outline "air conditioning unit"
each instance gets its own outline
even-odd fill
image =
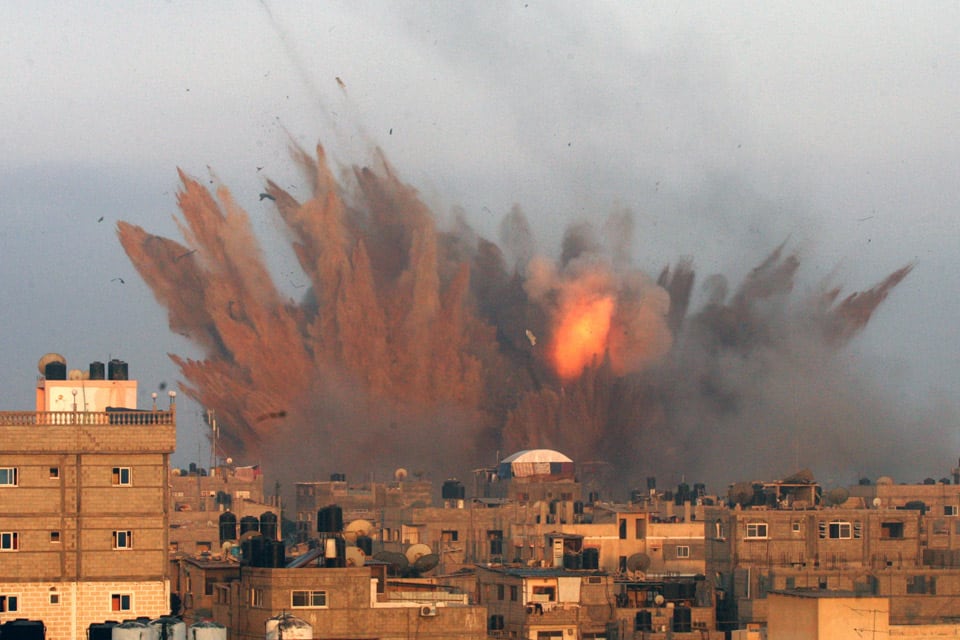
[[[422,605],[420,608],[420,617],[432,617],[437,616],[438,612],[437,606],[434,603],[429,605]]]

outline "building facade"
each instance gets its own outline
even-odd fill
[[[49,638],[77,640],[85,637],[89,624],[141,616],[156,617],[170,613],[170,585],[167,552],[169,488],[166,480],[176,437],[174,396],[168,409],[136,410],[136,382],[123,379],[66,379],[56,375],[38,380],[36,411],[0,412],[0,584],[0,622],[21,618],[44,621]]]

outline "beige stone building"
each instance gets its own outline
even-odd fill
[[[0,622],[21,617],[45,622],[48,639],[75,640],[85,637],[89,624],[141,616],[156,617],[169,613],[170,587],[167,547],[169,494],[167,480],[170,458],[175,446],[175,398],[171,395],[167,409],[137,410],[135,381],[126,380],[126,363],[109,379],[89,379],[85,376],[48,375],[37,382],[37,405],[34,411],[0,412],[0,605]],[[102,377],[102,367],[91,366],[91,378]]]
[[[228,627],[229,637],[235,640],[262,638],[268,620],[281,613],[290,613],[313,626],[315,638],[402,640],[409,638],[445,640],[484,640],[486,636],[486,609],[470,602],[468,595],[446,588],[419,584],[417,588],[387,587],[386,582],[386,566],[376,565],[338,568],[310,566],[295,568],[273,568],[243,567],[237,580],[217,585],[213,607],[214,618]]]

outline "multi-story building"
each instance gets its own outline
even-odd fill
[[[37,384],[37,403],[34,411],[0,412],[0,611],[0,623],[17,617],[44,621],[49,637],[64,639],[84,638],[89,624],[141,616],[156,617],[170,612],[170,578],[167,551],[169,491],[167,481],[170,458],[175,446],[175,399],[172,393],[167,408],[137,409],[137,382],[127,379],[125,362],[112,361],[108,378],[101,363],[91,364],[89,373],[71,372],[69,378],[62,358],[47,359]]]
[[[223,552],[223,545],[227,540],[236,542],[241,529],[258,528],[261,519],[278,523],[281,516],[279,501],[275,496],[265,496],[262,475],[257,467],[240,467],[225,465],[208,470],[191,465],[187,470],[176,469],[171,472],[170,482],[171,490],[169,550],[172,556],[219,557]],[[235,524],[232,535],[224,525],[232,520]],[[279,531],[274,531],[274,537],[279,536]]]
[[[707,573],[716,586],[718,616],[733,628],[751,623],[763,625],[768,621],[767,594],[773,591],[812,590],[889,598],[889,618],[893,625],[936,623],[960,618],[960,519],[950,509],[960,495],[957,485],[894,485],[884,480],[876,486],[834,490],[821,502],[814,482],[807,483],[807,498],[797,501],[776,499],[779,483],[758,484],[754,497],[714,509],[705,521]]]

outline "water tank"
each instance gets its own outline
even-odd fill
[[[313,640],[313,627],[306,621],[286,613],[282,613],[267,620],[265,625],[266,627],[265,640]]]
[[[241,537],[245,533],[253,531],[255,532],[259,532],[259,519],[254,516],[245,516],[240,519],[240,533]]]
[[[88,628],[87,635],[88,640],[112,640],[112,628],[120,623],[117,621],[106,621],[102,623],[91,623]]]
[[[600,552],[599,548],[589,547],[583,549],[582,556],[582,568],[586,570],[599,570],[599,562]]]
[[[636,613],[634,629],[636,631],[646,631],[648,632],[653,631],[652,622],[652,612],[645,610],[641,610]]]
[[[459,480],[453,479],[445,480],[442,486],[441,492],[443,500],[461,500],[465,499],[465,487]]]
[[[128,366],[126,362],[118,359],[111,359],[108,364],[108,380],[128,380]]]
[[[45,627],[43,622],[38,620],[30,620],[20,618],[8,621],[0,625],[0,635],[6,640],[44,640],[45,636]]]
[[[286,566],[286,550],[283,541],[267,538],[265,538],[263,558],[263,566],[270,568],[281,568]]]
[[[236,515],[229,511],[227,512],[223,512],[219,517],[219,535],[220,545],[222,546],[224,542],[237,539],[237,520]]]
[[[161,617],[150,621],[149,626],[152,631],[154,640],[186,640],[186,625],[181,619],[173,617]]]
[[[329,537],[322,541],[324,545],[324,553],[323,566],[329,568],[342,568],[346,566],[346,541],[340,537]]]
[[[260,515],[259,522],[259,530],[266,538],[273,539],[277,539],[277,533],[278,519],[276,514],[271,512],[265,512]]]
[[[44,371],[44,375],[47,380],[67,380],[67,368],[65,362],[57,361],[56,360],[46,363]]]
[[[678,606],[674,607],[673,616],[673,631],[681,633],[692,631],[692,611],[690,607]]]
[[[346,474],[342,473],[332,473],[330,476],[330,482],[346,482]]]
[[[241,537],[241,547],[242,563],[249,566],[258,567],[263,566],[264,540],[263,536],[258,533],[251,533]]]
[[[189,640],[227,640],[227,631],[225,626],[219,623],[212,621],[201,621],[195,623],[189,627],[187,635]]]
[[[105,380],[105,366],[103,362],[98,361],[90,362],[89,369],[89,380]]]
[[[358,535],[355,542],[357,547],[368,557],[373,555],[373,540],[370,536],[362,535]]]
[[[317,529],[319,533],[340,533],[343,529],[343,516],[342,509],[336,505],[330,505],[319,510],[317,516]]]
[[[113,627],[111,636],[112,640],[152,640],[152,631],[147,622],[139,620],[127,620]]]

